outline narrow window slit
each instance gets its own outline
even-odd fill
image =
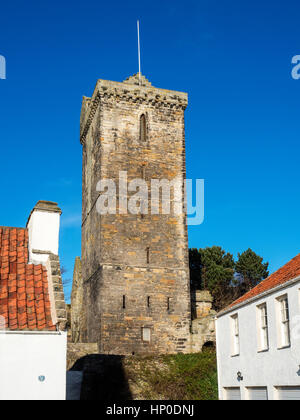
[[[142,114],[140,118],[140,141],[142,142],[146,142],[147,138],[147,125],[146,118],[145,114]]]
[[[140,204],[141,206],[141,211],[140,216],[141,214],[141,219],[144,219],[146,213],[147,214],[148,214],[148,210],[147,205],[148,207],[148,201],[141,200]],[[142,164],[141,173],[141,179],[145,181],[146,179],[146,171],[145,164]]]
[[[141,170],[142,174],[141,172],[142,178],[144,181],[146,177],[146,172],[145,165],[142,166],[142,172]]]

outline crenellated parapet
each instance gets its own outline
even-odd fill
[[[95,115],[100,102],[114,101],[115,102],[127,102],[131,104],[143,104],[154,108],[158,107],[184,111],[188,104],[188,96],[186,93],[153,87],[149,81],[143,76],[135,75],[130,77],[123,82],[116,82],[99,79],[96,85],[92,98],[83,97],[81,117],[80,142],[84,144],[88,131]]]

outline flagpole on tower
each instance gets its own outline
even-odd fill
[[[138,19],[137,24],[138,41],[138,55],[139,71],[139,83],[141,86],[141,60],[140,43],[140,23]]]

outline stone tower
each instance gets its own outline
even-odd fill
[[[119,214],[100,215],[96,208],[99,195],[96,184],[103,179],[111,179],[119,186],[119,173],[127,171],[128,181],[141,177],[150,186],[151,179],[172,180],[177,177],[183,190],[185,175],[185,133],[184,112],[187,106],[187,94],[155,88],[144,76],[134,75],[122,83],[102,80],[98,80],[92,98],[83,97],[80,138],[83,149],[83,199],[82,222],[82,263],[83,297],[81,335],[87,342],[98,342],[101,354],[146,354],[188,352],[191,321],[186,215],[163,214]],[[184,201],[182,197],[179,204],[183,209]],[[118,189],[118,199],[122,198]],[[176,194],[171,197],[176,202]]]

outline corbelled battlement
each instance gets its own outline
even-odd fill
[[[143,104],[155,107],[166,107],[185,110],[188,104],[188,97],[187,93],[163,89],[153,87],[149,81],[142,75],[140,79],[138,74],[130,77],[123,82],[117,82],[98,79],[92,98],[84,97],[82,107],[80,140],[81,144],[84,144],[87,133],[95,115],[97,109],[101,100],[105,101],[110,100],[124,102]]]

